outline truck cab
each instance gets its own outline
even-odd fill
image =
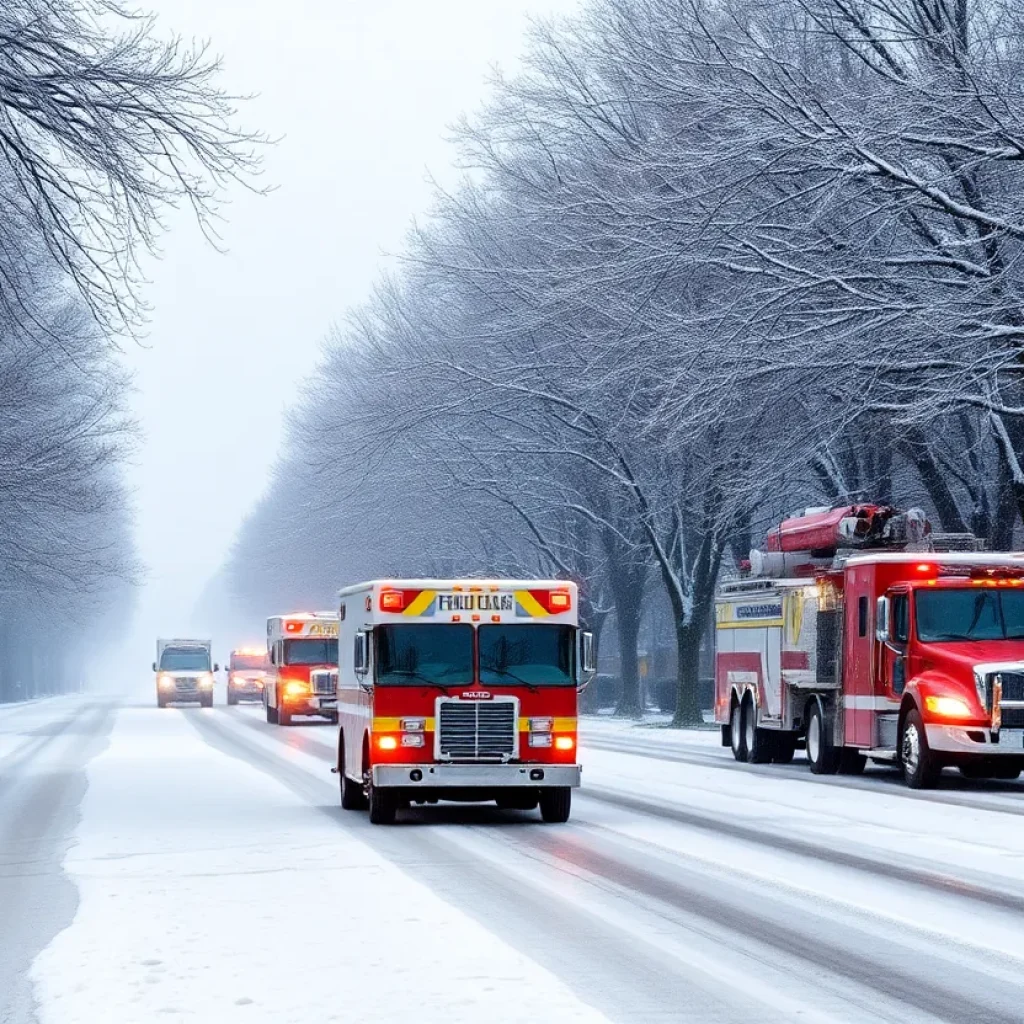
[[[212,645],[210,640],[182,639],[157,639],[157,656],[152,666],[155,675],[156,693],[158,707],[163,708],[173,703],[197,703],[204,707],[213,707],[214,674],[220,667],[212,662]]]
[[[263,699],[267,723],[290,727],[295,716],[317,717],[336,724],[338,717],[337,697],[331,672],[338,666],[338,618],[333,612],[296,613],[269,617],[267,627],[267,652],[268,668],[263,690]]]

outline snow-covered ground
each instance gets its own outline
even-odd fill
[[[558,980],[459,912],[283,786],[204,743],[183,715],[139,708],[121,711],[108,749],[90,765],[80,830],[66,867],[79,888],[81,903],[73,924],[37,960],[34,968],[43,1024],[131,1024],[176,1018],[215,1022],[406,1022],[413,1010],[419,1021],[542,1020],[597,1022],[604,1019],[575,998]]]
[[[64,866],[81,894],[76,916],[33,964],[39,1024],[141,1024],[158,1020],[302,1022],[479,1021],[760,1022],[1006,1022],[1024,1020],[1024,956],[1019,922],[1024,909],[1024,786],[963,787],[954,780],[928,799],[907,792],[883,774],[822,784],[800,765],[774,770],[737,765],[712,731],[683,732],[589,719],[582,726],[584,782],[568,826],[544,826],[535,813],[503,813],[486,806],[442,805],[404,812],[396,828],[373,828],[362,813],[340,811],[332,764],[337,730],[318,723],[286,729],[265,725],[259,708],[165,711],[147,707],[120,710],[108,747],[90,762],[80,825]]]

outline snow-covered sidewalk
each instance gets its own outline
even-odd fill
[[[599,1023],[605,1019],[580,1001],[556,978],[381,857],[347,830],[264,774],[206,745],[182,715],[146,709],[121,710],[109,748],[92,762],[77,840],[64,866],[79,888],[81,903],[73,923],[37,958],[33,970],[42,1024],[142,1024],[174,1017],[220,1024],[360,1022],[552,1020]]]

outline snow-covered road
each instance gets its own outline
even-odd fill
[[[266,725],[258,708],[172,710],[60,701],[0,712],[0,1022],[137,1024],[166,1019],[219,1022],[521,1021],[726,1022],[1022,1021],[1024,1013],[1024,785],[946,785],[935,794],[911,794],[880,773],[857,779],[812,780],[804,766],[759,769],[736,765],[708,733],[677,734],[589,722],[584,733],[585,782],[567,826],[543,826],[536,815],[456,804],[409,811],[394,828],[373,828],[362,814],[340,811],[332,764],[336,729],[315,724],[283,729]]]

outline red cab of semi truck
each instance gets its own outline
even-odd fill
[[[231,651],[227,667],[226,692],[226,701],[228,705],[236,705],[241,702],[260,702],[263,698],[263,691],[269,666],[267,651],[262,647],[238,648]]]
[[[539,807],[544,821],[561,822],[569,818],[572,789],[580,784],[581,771],[577,757],[577,692],[593,672],[593,638],[578,626],[578,590],[573,582],[540,580],[378,580],[347,588],[339,594],[339,655],[338,692],[340,724],[337,766],[343,808],[369,808],[371,822],[391,823],[402,806],[441,800],[496,801],[501,808],[526,810]]]
[[[1024,767],[1024,556],[979,551],[972,537],[935,537],[921,513],[867,505],[811,511],[788,520],[770,533],[764,551],[751,552],[749,576],[723,585],[716,599],[716,719],[737,760],[789,762],[802,744],[813,773],[861,772],[868,759],[898,767],[911,788],[932,787],[944,767],[956,767],[968,778],[1016,778]]]
[[[338,618],[333,612],[300,613],[269,617],[267,624],[267,652],[269,664],[263,694],[267,723],[290,727],[295,716],[319,717],[337,723],[337,703],[333,670],[337,668],[338,654]]]

